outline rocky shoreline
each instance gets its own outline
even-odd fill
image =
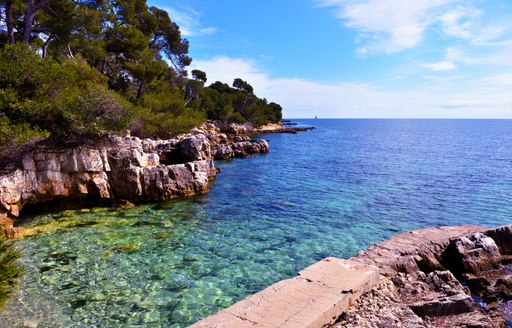
[[[372,290],[361,297],[354,306],[347,310],[331,328],[350,327],[510,327],[512,323],[512,268],[510,259],[512,254],[512,225],[488,229],[475,226],[466,226],[436,229],[426,229],[400,235],[382,243],[373,246],[357,255],[354,259],[365,263],[378,264],[382,276],[380,282]]]
[[[409,328],[458,327],[488,328],[493,327],[510,327],[512,323],[512,269],[511,265],[512,245],[512,224],[491,229],[478,226],[465,226],[432,228],[404,233],[372,246],[347,260],[327,258],[304,269],[294,278],[281,281],[195,324],[193,328],[220,327],[252,327],[257,325],[272,327],[405,327]]]
[[[170,140],[161,140],[141,139],[127,135],[123,137],[112,135],[108,143],[96,147],[84,146],[66,149],[46,147],[39,147],[24,155],[18,167],[0,176],[0,233],[5,233],[11,238],[23,235],[23,228],[14,228],[14,223],[25,206],[38,205],[59,201],[65,204],[86,201],[93,204],[108,202],[115,204],[130,202],[134,203],[163,200],[199,194],[207,192],[211,181],[217,173],[213,160],[224,160],[239,157],[248,157],[270,151],[266,140],[253,140],[250,136],[264,133],[277,132],[296,133],[305,129],[287,128],[279,124],[270,125],[257,129],[248,124],[231,124],[209,121],[199,128]]]

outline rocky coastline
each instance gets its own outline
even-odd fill
[[[373,246],[357,255],[354,259],[368,264],[377,265],[382,276],[379,283],[345,312],[331,328],[354,327],[510,327],[512,323],[512,268],[511,264],[512,246],[512,224],[491,229],[475,226],[446,227],[438,229],[427,229],[403,234]]]
[[[109,142],[98,146],[82,146],[70,148],[37,147],[23,156],[17,168],[0,175],[0,233],[4,233],[11,238],[23,235],[23,229],[14,227],[15,220],[19,217],[22,209],[28,206],[46,204],[58,201],[64,204],[78,203],[82,202],[122,204],[129,202],[135,203],[164,200],[204,193],[208,191],[210,181],[215,178],[217,171],[213,160],[225,160],[237,157],[250,157],[254,154],[269,152],[267,140],[253,140],[251,136],[264,133],[277,132],[286,132],[295,133],[304,129],[286,128],[279,124],[270,125],[257,129],[248,124],[239,124],[208,121],[199,128],[194,129],[190,133],[168,140],[141,139],[127,135],[123,137],[111,136]]]
[[[352,327],[405,327],[409,328],[460,327],[488,328],[493,327],[510,327],[512,323],[512,268],[510,259],[512,254],[512,225],[490,228],[465,225],[464,226],[431,228],[404,233],[370,247],[348,260],[329,258],[322,260],[299,272],[296,277],[281,281],[195,324],[192,328],[221,327],[251,327],[255,326],[282,327],[327,327],[331,328]]]

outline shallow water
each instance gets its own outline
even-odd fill
[[[208,195],[186,200],[138,206],[130,210],[97,209],[88,213],[46,215],[35,219],[40,222],[60,220],[59,224],[75,226],[37,235],[18,242],[29,269],[20,292],[0,316],[0,324],[12,325],[34,317],[44,326],[95,327],[131,326],[184,327],[235,302],[281,279],[291,277],[304,267],[326,256],[350,257],[371,244],[407,230],[433,226],[465,224],[498,225],[512,222],[512,120],[297,120],[300,124],[316,126],[315,130],[295,135],[281,134],[262,136],[270,140],[271,153],[253,158],[216,163],[222,170]]]

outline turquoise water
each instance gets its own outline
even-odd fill
[[[29,270],[22,283],[22,289],[4,313],[0,314],[0,322],[14,323],[13,312],[20,320],[34,318],[46,326],[87,327],[143,326],[148,327],[184,327],[235,302],[279,280],[293,276],[302,268],[326,256],[350,257],[371,244],[408,230],[434,226],[463,224],[498,225],[512,222],[512,120],[295,120],[304,125],[315,125],[315,130],[294,135],[280,134],[261,136],[270,140],[271,153],[253,158],[216,163],[222,170],[208,195],[187,200],[137,206],[130,210],[95,209],[88,213],[70,213],[46,215],[36,218],[37,222],[56,222],[67,227],[30,237],[17,243],[25,254],[25,263]]]

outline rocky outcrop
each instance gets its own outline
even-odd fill
[[[266,140],[254,140],[249,136],[255,134],[255,129],[249,124],[242,124],[215,122],[206,122],[201,128],[205,136],[209,141],[211,145],[212,158],[219,160],[227,160],[235,158],[246,158],[259,153],[266,153],[270,150]],[[198,133],[197,130],[191,133]]]
[[[372,246],[353,259],[367,263],[375,260],[380,263],[382,282],[356,302],[355,306],[346,311],[332,327],[505,327],[511,323],[512,295],[512,269],[510,262],[512,233],[511,225],[490,229],[469,226],[421,230],[400,235],[382,243]],[[382,261],[384,256],[388,256],[388,261]]]
[[[264,140],[254,140],[250,137],[262,134],[281,133],[290,133],[294,134],[298,132],[308,131],[313,129],[313,127],[287,127],[280,123],[271,123],[255,128],[249,123],[242,124],[213,121],[207,121],[201,128],[210,142],[212,146],[212,154],[215,159],[224,160],[231,159],[237,157],[245,158],[260,153],[267,153],[269,149],[268,143]]]
[[[72,149],[39,149],[23,156],[22,167],[0,177],[0,224],[8,229],[12,227],[12,219],[18,216],[25,205],[51,201],[57,199],[77,200],[90,199],[117,201],[128,200],[133,202],[161,200],[201,193],[207,191],[209,182],[216,174],[209,143],[205,135],[196,135],[177,140],[143,140],[133,137],[115,137],[109,145],[96,148],[79,147]]]

